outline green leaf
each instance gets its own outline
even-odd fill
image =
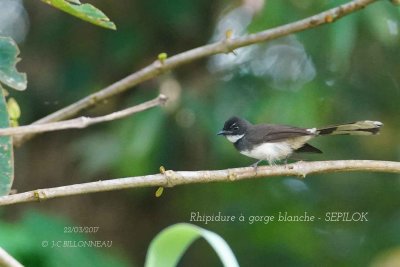
[[[7,104],[7,111],[8,109],[9,118],[13,120],[17,120],[19,119],[21,115],[21,111],[19,106],[15,99],[11,97],[11,98],[8,99]]]
[[[19,50],[16,44],[11,37],[0,37],[0,82],[4,84],[17,90],[25,90],[27,86],[27,79],[25,73],[21,73],[16,70],[16,64],[20,59],[18,58]]]
[[[160,187],[156,190],[155,195],[157,197],[161,197],[162,194],[164,190],[164,187]]]
[[[105,28],[115,30],[116,28],[115,24],[100,10],[90,4],[81,4],[79,0],[40,0],[69,14],[91,23]]]
[[[145,267],[157,267],[155,266],[171,267],[176,266],[182,256],[187,249],[194,241],[200,237],[203,237],[213,248],[218,255],[225,267],[235,267],[239,266],[237,261],[232,251],[228,245],[219,235],[194,225],[184,223],[180,223],[169,227],[160,232],[153,240],[150,245],[146,258],[146,262]]]
[[[11,188],[13,180],[14,175],[13,160],[13,154],[12,137],[8,136],[1,136],[0,139],[0,196],[7,195]],[[9,119],[7,109],[7,107],[1,86],[0,87],[0,128],[4,128],[9,127]]]

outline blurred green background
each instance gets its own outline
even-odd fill
[[[215,135],[229,116],[238,115],[256,123],[264,122],[313,127],[364,119],[379,120],[385,124],[381,134],[374,137],[356,137],[342,136],[317,139],[311,143],[325,152],[320,155],[309,155],[307,160],[362,159],[398,161],[400,157],[399,130],[400,76],[399,27],[400,9],[383,0],[334,23],[267,43],[236,50],[236,54],[220,55],[191,63],[143,84],[82,114],[93,116],[109,113],[150,99],[162,92],[172,99],[165,108],[156,108],[122,120],[98,125],[85,129],[49,133],[38,136],[16,150],[16,176],[13,188],[21,191],[129,176],[157,173],[161,165],[174,170],[218,169],[250,165],[254,161],[237,153],[229,142]],[[190,213],[238,215],[276,215],[286,211],[292,215],[310,214],[324,219],[326,212],[368,212],[368,222],[317,222],[225,223],[193,223],[219,234],[228,242],[242,266],[380,266],[390,260],[400,261],[400,176],[395,174],[355,173],[311,175],[302,181],[295,177],[282,177],[227,183],[215,183],[167,188],[161,198],[154,198],[155,188],[143,188],[62,198],[40,203],[19,204],[0,208],[0,245],[27,266],[142,266],[150,240],[165,227],[178,222],[190,222]],[[24,92],[11,92],[22,108],[21,124],[28,124],[122,78],[154,61],[159,53],[165,52],[171,55],[223,38],[225,30],[232,28],[235,36],[292,22],[345,2],[332,0],[314,1],[310,0],[272,1],[254,0],[232,1],[179,0],[115,1],[98,0],[90,2],[105,12],[117,25],[118,31],[109,31],[81,21],[37,1],[24,1],[26,23],[30,25],[25,40],[19,42],[22,60],[17,67],[28,74],[28,89]],[[221,266],[218,258],[205,241],[198,240],[183,258],[180,266]],[[112,240],[112,248],[89,249],[42,247],[42,240]],[[64,234],[64,226],[95,226],[100,228],[96,234]]]

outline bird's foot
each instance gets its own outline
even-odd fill
[[[284,163],[283,166],[288,169],[289,169],[293,168],[291,167],[289,162],[288,164],[288,159],[290,158],[284,158],[286,159],[282,162]]]
[[[256,162],[249,166],[252,167],[256,170],[257,170],[258,166],[258,164],[263,160],[260,160]]]

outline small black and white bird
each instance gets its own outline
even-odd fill
[[[301,128],[283,125],[265,124],[260,124],[254,125],[247,121],[238,117],[233,117],[226,121],[223,128],[218,134],[226,137],[229,141],[233,143],[236,149],[242,154],[258,160],[253,166],[255,167],[263,160],[267,161],[270,165],[274,165],[277,161],[286,160],[295,152],[305,152],[322,153],[322,151],[306,143],[317,136],[326,135],[373,135],[378,133],[383,123],[369,120],[361,121],[339,125],[329,126],[321,128]]]

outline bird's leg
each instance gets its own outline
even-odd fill
[[[289,167],[288,163],[289,157],[288,155],[284,160],[284,165],[282,165],[286,168],[290,168],[289,169],[293,167]]]
[[[258,165],[258,164],[263,160],[260,160],[256,162],[249,166],[254,168],[257,169]]]
[[[288,163],[289,156],[288,158],[287,156],[284,160],[284,165],[287,165]]]

